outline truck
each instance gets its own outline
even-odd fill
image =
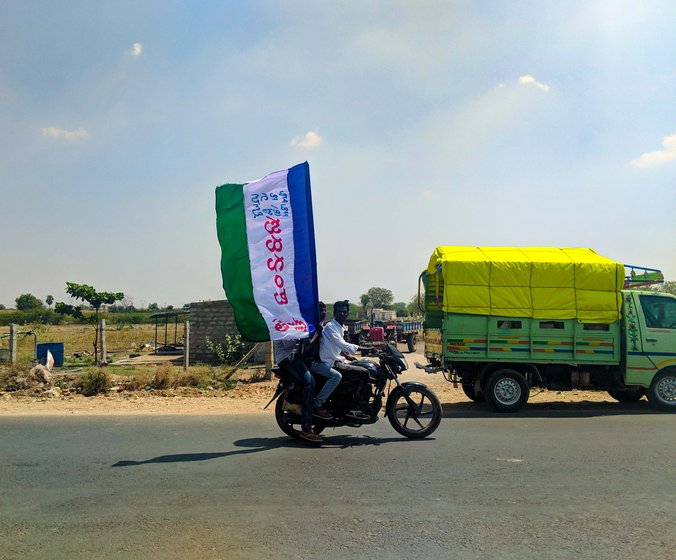
[[[395,323],[396,333],[396,340],[400,343],[406,343],[409,352],[415,352],[416,349],[418,336],[422,334],[423,330],[423,325],[422,321],[404,321]]]
[[[362,346],[369,346],[380,347],[387,343],[397,345],[397,343],[406,343],[409,352],[415,352],[418,338],[422,333],[423,329],[423,325],[422,321],[415,321],[393,320],[386,321],[376,320],[370,323],[364,320],[350,320],[345,323],[346,331],[344,337],[347,341]],[[377,336],[372,336],[373,332]]]
[[[419,279],[418,302],[424,314],[423,333],[427,365],[415,364],[430,373],[441,372],[473,401],[489,403],[498,412],[514,412],[526,405],[531,389],[568,390],[578,389],[607,391],[611,397],[620,402],[637,402],[645,396],[654,408],[673,412],[676,408],[676,296],[643,288],[664,279],[660,271],[625,265],[632,270],[626,275],[625,266],[585,248],[454,247],[437,247]]]

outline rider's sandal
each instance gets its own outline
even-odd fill
[[[313,411],[313,416],[322,419],[326,420],[330,420],[334,418],[333,417],[331,413],[330,413],[326,410],[322,408],[318,408]]]
[[[303,430],[299,432],[300,437],[305,440],[314,443],[320,443],[324,441],[320,436],[316,434],[311,430]]]

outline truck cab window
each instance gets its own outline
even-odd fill
[[[650,328],[655,328],[676,329],[676,300],[665,297],[640,295],[640,301],[646,324]]]

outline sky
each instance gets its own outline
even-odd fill
[[[3,0],[0,7],[0,303],[12,308],[21,293],[67,301],[65,282],[88,284],[100,291],[122,291],[136,307],[175,305],[224,298],[215,223],[215,187],[225,183],[243,183],[308,160],[312,184],[320,299],[357,301],[371,286],[391,289],[396,301],[409,301],[416,294],[418,277],[438,245],[589,247],[617,262],[662,269],[667,279],[676,279],[676,4],[672,0],[470,1],[289,0],[269,1],[53,1]]]

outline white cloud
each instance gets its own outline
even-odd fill
[[[324,139],[315,132],[309,130],[303,137],[297,136],[291,141],[291,145],[302,148],[307,148],[309,149],[319,147]]]
[[[523,75],[518,78],[518,83],[525,85],[533,85],[546,92],[550,91],[550,86],[546,84],[539,82],[531,75]]]
[[[663,149],[656,151],[644,153],[630,163],[636,167],[647,167],[662,164],[676,159],[676,134],[663,137],[662,141]]]
[[[67,140],[74,140],[88,137],[88,132],[82,127],[72,131],[65,130],[54,127],[47,127],[42,129],[42,135],[46,137],[61,138]]]
[[[429,199],[430,199],[434,198],[435,194],[433,191],[429,190],[425,190],[422,194],[424,198]]]
[[[143,46],[141,43],[137,42],[132,45],[132,47],[131,54],[136,57],[140,56],[141,55],[143,50]]]

